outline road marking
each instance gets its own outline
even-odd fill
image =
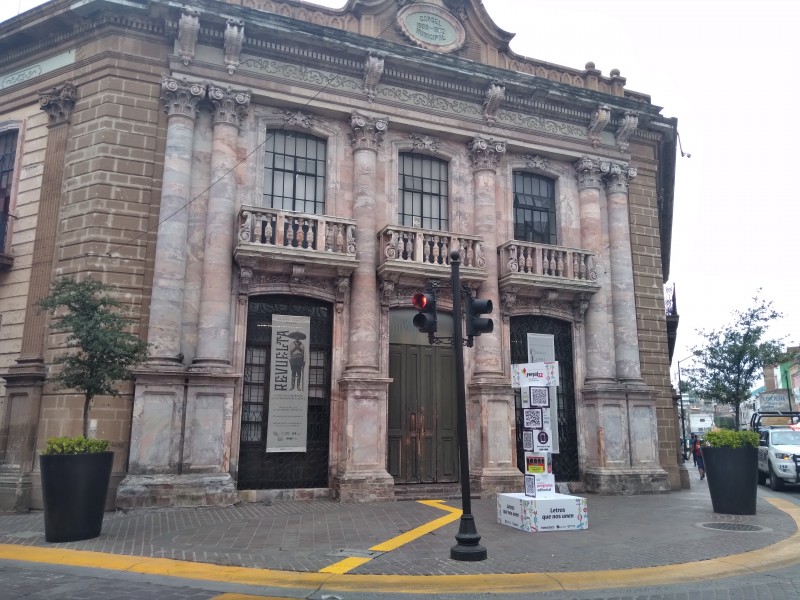
[[[420,500],[419,503],[447,511],[449,514],[429,522],[372,547],[368,550],[380,552],[388,552],[396,549],[460,518],[462,510],[445,505],[443,500]],[[344,574],[372,560],[370,557],[348,557],[320,570],[320,573]]]
[[[655,567],[601,571],[504,574],[407,576],[403,575],[361,575],[283,571],[226,566],[158,558],[128,556],[55,548],[0,544],[0,559],[103,569],[215,582],[278,588],[294,588],[291,595],[298,591],[327,593],[352,592],[390,593],[441,594],[488,593],[500,590],[508,594],[528,594],[536,592],[594,590],[680,584],[733,576],[749,576],[755,572],[764,573],[800,564],[800,506],[782,498],[765,497],[766,501],[792,517],[798,530],[786,539],[765,548],[714,559]],[[440,505],[441,509],[451,511],[458,510]]]

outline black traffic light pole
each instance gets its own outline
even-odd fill
[[[457,250],[450,253],[451,265],[451,285],[453,300],[454,330],[453,345],[455,361],[457,396],[459,452],[462,499],[462,513],[458,532],[455,537],[458,543],[451,548],[451,559],[463,561],[479,561],[487,558],[487,549],[479,544],[481,537],[477,531],[471,509],[469,470],[469,459],[467,437],[467,425],[466,402],[461,308],[460,255]]]

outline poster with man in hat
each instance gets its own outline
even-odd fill
[[[270,380],[268,406],[266,452],[305,452],[307,445],[308,394],[309,365],[307,353],[307,345],[310,334],[310,318],[300,316],[272,315],[272,334]]]

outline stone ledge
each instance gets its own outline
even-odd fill
[[[295,489],[265,489],[243,490],[238,491],[238,498],[240,502],[270,504],[274,502],[291,501],[302,501],[326,499],[330,499],[332,495],[330,488],[299,488]]]
[[[671,488],[667,472],[659,467],[654,468],[624,469],[609,469],[587,468],[584,479],[587,492],[602,495],[635,495],[669,493]]]
[[[218,506],[230,506],[238,501],[235,485],[230,475],[226,473],[202,474],[182,475],[168,474],[146,475],[128,475],[118,486],[116,504],[118,509],[151,508]]]

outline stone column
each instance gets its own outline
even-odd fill
[[[587,386],[597,383],[614,383],[614,368],[612,340],[606,294],[608,282],[603,244],[603,230],[600,204],[601,176],[601,162],[584,156],[575,165],[578,182],[581,231],[581,247],[595,252],[595,268],[597,275],[597,282],[602,288],[591,296],[585,318]]]
[[[642,385],[640,365],[633,273],[628,202],[628,180],[636,176],[636,169],[629,166],[611,163],[607,168],[608,172],[605,179],[607,189],[612,301],[612,310],[614,325],[614,340],[617,378],[622,382],[634,382]]]
[[[206,231],[198,331],[197,354],[193,366],[216,368],[231,366],[230,337],[233,255],[236,185],[233,170],[237,163],[237,151],[239,128],[247,113],[250,99],[250,92],[226,90],[215,86],[209,86],[208,94],[214,110],[212,118],[213,130],[211,165],[211,186],[206,222]]]
[[[0,471],[0,510],[28,510],[31,502],[31,473],[34,469],[35,446],[45,369],[43,354],[44,349],[46,313],[38,308],[37,303],[48,294],[53,272],[53,264],[58,228],[58,216],[61,203],[65,157],[72,115],[77,96],[77,88],[69,82],[39,95],[40,108],[46,112],[49,119],[38,216],[34,244],[20,354],[16,361],[2,377],[6,380],[7,393],[7,416],[4,428],[5,445]]]
[[[388,386],[391,380],[381,376],[379,361],[380,354],[379,299],[377,280],[376,176],[378,149],[389,123],[385,118],[372,118],[354,112],[351,116],[354,154],[353,159],[353,184],[358,266],[352,275],[350,291],[348,353],[344,377],[339,382],[344,401],[343,411],[344,437],[344,466],[334,480],[334,492],[341,500],[360,501],[393,498],[393,480],[386,470]]]
[[[472,486],[483,493],[520,491],[523,477],[515,465],[515,430],[514,399],[509,377],[504,374],[503,367],[502,328],[499,321],[500,309],[497,250],[496,171],[499,162],[506,150],[505,142],[476,137],[467,144],[468,154],[473,167],[474,213],[475,220],[474,233],[482,238],[482,251],[488,276],[481,286],[477,296],[493,301],[494,310],[491,316],[496,323],[495,330],[476,337],[472,351],[473,374],[468,387],[469,396],[468,418],[473,430],[469,433]]]
[[[347,371],[376,373],[379,369],[379,308],[376,271],[377,267],[376,184],[377,151],[389,124],[386,119],[366,117],[354,112],[351,117],[351,126],[353,134],[353,187],[354,199],[353,214],[357,221],[355,232],[356,237],[358,266],[352,275],[349,316],[350,320],[349,343]]]
[[[162,82],[162,97],[168,117],[167,139],[164,161],[164,171],[152,292],[149,316],[148,341],[151,345],[149,364],[181,367],[181,340],[183,297],[185,283],[188,206],[190,200],[193,133],[198,103],[206,96],[206,85],[199,83],[191,83],[165,77]]]

